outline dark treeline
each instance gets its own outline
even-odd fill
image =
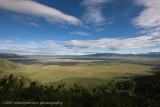
[[[96,88],[90,89],[88,89],[83,86],[79,84],[75,84],[70,88],[65,88],[65,84],[60,85],[56,87],[52,86],[48,87],[43,85],[39,82],[35,81],[31,81],[30,79],[23,76],[15,76],[11,74],[7,77],[2,78],[0,81],[0,99],[1,103],[2,107],[18,106],[25,106],[23,105],[8,105],[2,104],[4,101],[25,102],[57,102],[63,102],[63,104],[61,105],[51,105],[53,106],[74,107],[159,107],[160,103],[160,74],[156,74],[156,75],[143,78],[139,78],[134,81],[133,80],[122,82],[117,82],[112,80],[103,85]],[[27,105],[26,106],[36,107],[39,105]],[[41,105],[41,107],[51,106],[49,105]]]

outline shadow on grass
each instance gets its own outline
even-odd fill
[[[82,62],[72,62],[68,61],[66,62],[43,62],[40,64],[47,65],[55,65],[66,66],[70,66],[75,65],[82,64]]]
[[[50,86],[57,86],[64,83],[66,86],[66,88],[71,88],[74,84],[74,83],[83,85],[84,86],[88,88],[94,88],[101,85],[106,83],[107,81],[108,83],[108,79],[96,78],[95,77],[91,78],[76,77],[72,77],[64,79],[63,79],[59,81],[55,82],[51,82],[45,85]]]

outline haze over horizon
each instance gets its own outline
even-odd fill
[[[19,54],[42,55],[83,55],[89,53],[139,53],[156,52],[160,52],[160,0],[64,0],[0,0],[0,53],[15,53]]]

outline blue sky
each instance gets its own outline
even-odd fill
[[[131,53],[160,52],[160,0],[0,0],[0,53],[32,54],[51,55],[83,55],[89,53]]]

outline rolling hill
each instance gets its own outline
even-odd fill
[[[0,57],[0,71],[12,70],[13,69],[19,68],[19,64],[18,66],[16,63],[9,61],[5,59],[1,59]]]

